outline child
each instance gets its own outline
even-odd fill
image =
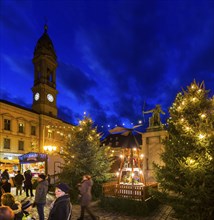
[[[32,217],[30,213],[30,212],[32,208],[32,204],[29,200],[27,201],[22,202],[22,210],[24,215],[22,219],[23,220],[34,220],[36,219]]]

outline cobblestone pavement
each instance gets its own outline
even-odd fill
[[[108,212],[102,209],[98,206],[97,202],[92,202],[91,207],[92,211],[98,216],[100,220],[177,220],[171,216],[172,212],[172,209],[168,206],[163,206],[161,207],[153,213],[152,214],[151,216],[147,217],[138,217],[122,215],[120,213]],[[51,204],[55,197],[52,195],[48,194],[47,197],[47,203],[45,207],[45,218],[47,219],[48,217],[50,204]],[[78,205],[73,205],[72,212],[72,220],[76,220],[79,216],[80,210],[80,206]],[[20,201],[23,200],[29,200],[33,202],[34,201],[34,197],[25,197],[25,193],[24,193],[20,196],[15,196],[16,200]],[[38,216],[36,208],[32,208],[32,216],[33,216],[38,220]],[[90,217],[89,217],[86,212],[85,219],[86,220],[90,220]],[[13,188],[12,191],[13,195],[15,195],[15,188]]]

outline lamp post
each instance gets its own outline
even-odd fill
[[[47,146],[43,146],[44,151],[47,155],[46,160],[46,166],[45,171],[47,175],[48,173],[48,158],[49,160],[48,155],[53,154],[56,150],[57,149],[56,146],[48,145]]]

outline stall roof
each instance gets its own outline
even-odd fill
[[[32,152],[28,152],[30,153],[24,154],[23,155],[18,157],[21,164],[24,163],[29,163],[42,162],[47,160],[47,154]]]

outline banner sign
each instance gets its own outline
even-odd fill
[[[26,163],[30,163],[43,162],[47,160],[47,154],[37,153],[33,152],[29,152],[31,153],[28,153],[18,157],[21,164]]]

